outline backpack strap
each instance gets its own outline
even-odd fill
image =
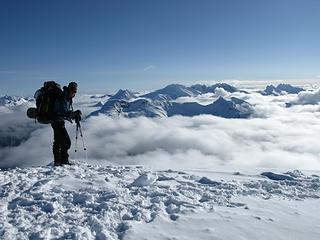
[[[72,112],[74,111],[73,104],[73,102],[71,98],[70,101],[70,105]]]

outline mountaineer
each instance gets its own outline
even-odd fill
[[[65,127],[65,120],[72,122],[74,119],[78,126],[81,119],[81,111],[79,110],[73,111],[72,100],[75,96],[77,92],[77,82],[70,82],[68,86],[64,86],[62,90],[59,84],[53,81],[44,82],[44,86],[40,89],[35,92],[36,108],[29,108],[27,112],[28,117],[37,119],[39,123],[47,124],[51,124],[54,134],[53,150],[54,160],[54,166],[60,166],[66,164],[70,164],[68,151],[71,146],[71,141],[67,131]]]

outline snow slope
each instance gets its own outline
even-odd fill
[[[320,178],[315,172],[306,174],[299,171],[294,171],[283,173],[267,172],[261,175],[262,172],[249,173],[231,172],[216,172],[199,170],[185,171],[161,170],[150,170],[137,166],[99,166],[77,163],[77,165],[62,167],[54,167],[50,166],[0,171],[0,239],[232,239],[236,237],[240,239],[269,239],[273,237],[277,239],[318,239],[320,232],[319,217],[320,203]]]

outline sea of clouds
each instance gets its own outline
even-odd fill
[[[319,90],[315,89],[295,95],[269,96],[263,96],[254,90],[249,93],[235,93],[231,95],[247,101],[254,105],[255,113],[251,119],[228,119],[207,115],[192,117],[148,118],[142,117],[130,119],[126,118],[113,119],[102,115],[90,118],[82,122],[82,128],[87,152],[83,151],[81,138],[78,139],[78,152],[74,153],[75,143],[75,125],[66,124],[73,144],[70,150],[70,158],[74,160],[84,160],[90,163],[130,165],[142,165],[157,168],[201,168],[214,169],[218,167],[235,168],[239,167],[250,168],[320,169],[320,119]],[[52,162],[52,154],[51,150],[53,135],[50,125],[45,126],[36,124],[24,116],[5,113],[1,115],[0,129],[1,137],[12,134],[18,136],[24,136],[22,143],[15,146],[8,145],[0,147],[0,168],[33,166],[38,165],[45,165]],[[191,101],[197,101],[201,104],[209,102],[220,96],[226,96],[231,94],[219,89],[215,94],[209,94],[189,99],[185,98],[178,100],[182,102]],[[292,103],[291,107],[286,107],[286,103]],[[18,130],[12,130],[13,126],[18,126]]]

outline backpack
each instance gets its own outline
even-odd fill
[[[27,113],[28,117],[37,119],[39,123],[45,124],[49,124],[50,123],[54,120],[56,116],[54,114],[54,106],[56,99],[63,96],[63,92],[60,85],[57,83],[53,81],[47,81],[49,82],[44,82],[44,84],[42,88],[37,90],[35,93],[34,97],[36,101],[36,109],[34,108],[28,108]]]

